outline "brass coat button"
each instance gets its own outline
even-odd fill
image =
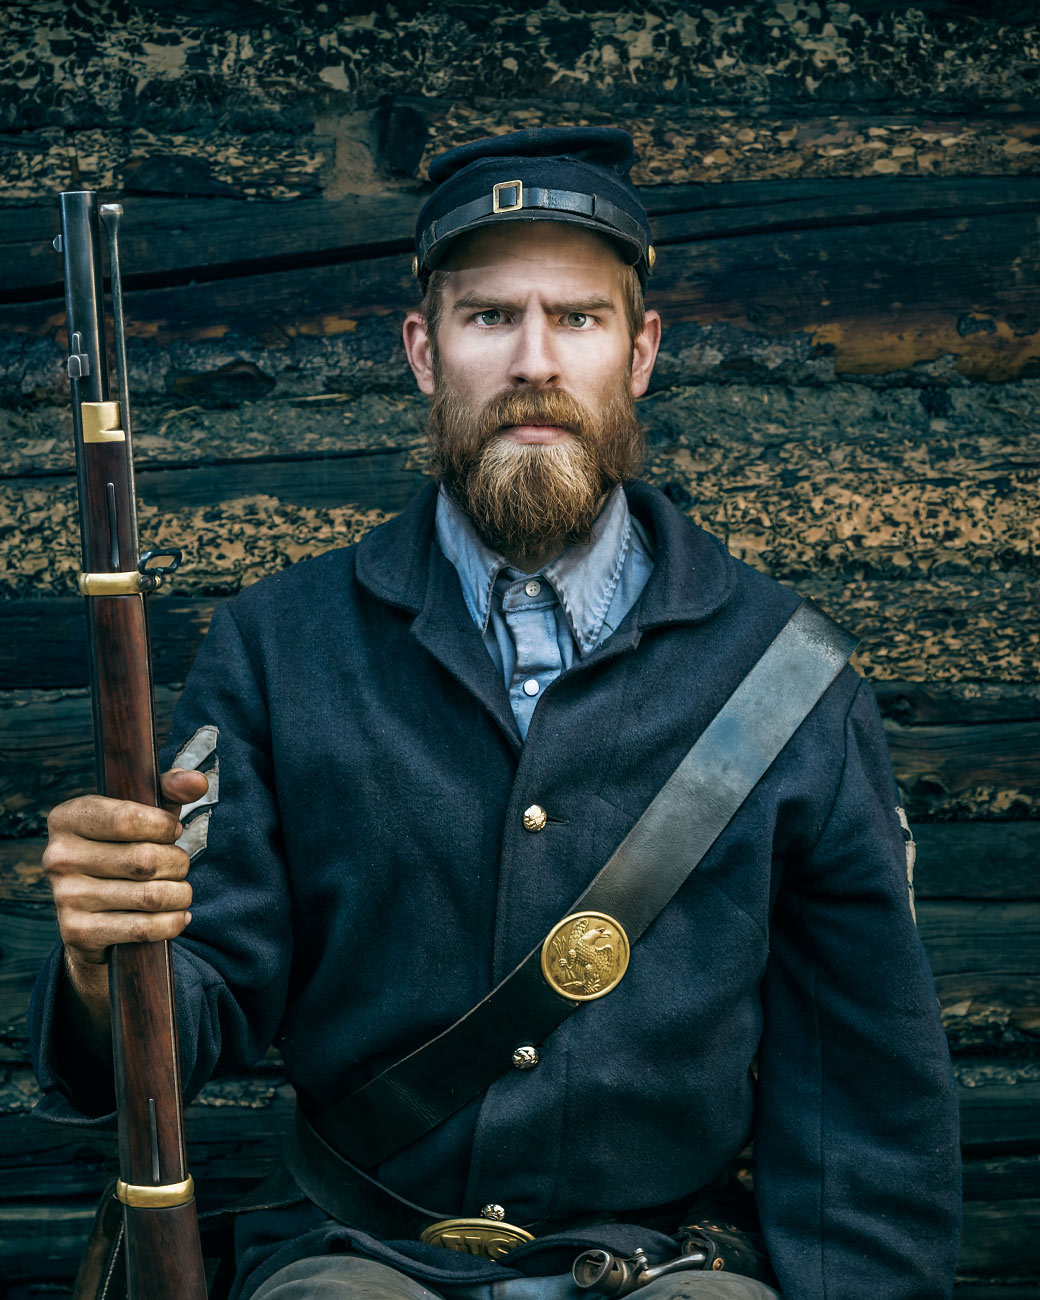
[[[512,1065],[519,1070],[529,1070],[538,1065],[540,1058],[537,1049],[531,1045],[523,1045],[516,1048],[512,1054]]]
[[[523,824],[525,829],[530,832],[542,831],[547,823],[547,815],[545,809],[537,804],[532,804],[523,812]]]
[[[497,1221],[503,1221],[505,1218],[505,1209],[501,1205],[494,1203],[489,1203],[482,1208],[480,1212],[480,1217],[490,1220]]]

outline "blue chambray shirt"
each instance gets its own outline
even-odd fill
[[[589,541],[573,545],[535,574],[523,574],[481,540],[465,512],[441,488],[436,505],[435,532],[438,544],[459,575],[465,602],[503,679],[521,735],[526,738],[533,712],[546,687],[579,657],[588,654],[615,630],[641,594],[653,568],[653,550],[645,529],[631,515],[622,487],[613,488],[594,524]]]

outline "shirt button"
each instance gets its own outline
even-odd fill
[[[530,597],[535,597],[540,593],[541,585],[538,580],[532,579],[525,584],[525,592]]]
[[[523,824],[525,829],[531,832],[541,831],[547,823],[547,815],[545,809],[539,805],[533,804],[523,812]]]
[[[538,1065],[540,1057],[537,1049],[531,1045],[521,1045],[515,1049],[512,1055],[512,1063],[515,1068],[522,1071],[530,1070]]]
[[[525,681],[522,688],[525,694],[530,697],[536,695],[539,690],[539,684],[536,679],[532,678]]]

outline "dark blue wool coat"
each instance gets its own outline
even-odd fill
[[[613,636],[547,688],[522,745],[502,682],[464,605],[456,573],[432,542],[433,488],[361,542],[267,578],[218,611],[176,714],[168,755],[200,726],[217,725],[220,790],[205,850],[192,869],[194,920],[175,948],[184,1072],[192,1094],[216,1071],[243,1067],[276,1041],[298,1093],[321,1106],[440,1030],[470,1008],[537,943],[580,894],[798,603],[793,593],[736,561],[650,487],[633,485],[628,499],[656,545],[655,569],[639,602]],[[844,669],[699,867],[635,947],[629,972],[614,993],[583,1007],[550,1036],[533,1071],[507,1070],[483,1096],[375,1172],[407,1198],[460,1215],[498,1201],[512,1223],[654,1205],[687,1196],[713,1179],[754,1135],[756,1188],[766,1237],[786,1300],[935,1300],[950,1293],[959,1204],[955,1095],[932,983],[908,904],[905,852],[887,750],[870,688]],[[500,1265],[406,1243],[390,1247],[335,1224],[308,1203],[238,1221],[248,1290],[280,1263],[351,1242],[432,1282],[568,1266],[536,1244]],[[73,1120],[74,1086],[57,1076],[45,1032],[60,967],[56,962],[42,980],[33,1012],[46,1114]],[[639,1229],[601,1229],[600,1239],[625,1249],[658,1240]],[[521,811],[537,801],[550,816],[542,833],[524,831]]]

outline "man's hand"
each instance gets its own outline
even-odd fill
[[[160,778],[165,807],[156,808],[94,795],[72,799],[54,808],[48,818],[49,840],[42,859],[57,907],[57,916],[71,984],[88,1014],[89,1025],[80,1025],[94,1041],[108,1033],[108,988],[107,951],[112,944],[170,939],[181,933],[190,920],[191,885],[187,882],[189,855],[174,843],[182,831],[177,815],[179,807],[203,797],[207,787],[206,775],[199,772],[172,768]]]

